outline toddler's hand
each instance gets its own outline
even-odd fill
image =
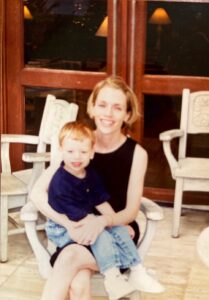
[[[135,233],[133,229],[130,225],[126,225],[126,226],[128,230],[128,232],[131,238],[133,239],[135,235]]]

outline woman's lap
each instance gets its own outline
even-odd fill
[[[54,265],[54,264],[58,257],[66,247],[71,247],[71,246],[76,244],[77,245],[82,248],[80,248],[81,251],[83,247],[85,249],[87,249],[92,256],[93,258],[93,254],[90,246],[87,246],[79,245],[75,243],[71,243],[67,244],[61,248],[57,248],[57,250],[52,255],[50,261],[52,268]],[[140,232],[138,224],[135,221],[130,224],[129,224],[134,230],[135,234],[134,239],[133,238],[135,244],[137,244],[140,234]]]

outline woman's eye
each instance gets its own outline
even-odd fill
[[[83,151],[80,153],[85,154],[87,153],[87,151]]]
[[[103,103],[98,103],[98,107],[105,107],[105,104]]]

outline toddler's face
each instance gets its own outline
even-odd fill
[[[85,167],[89,164],[90,160],[93,158],[94,152],[91,140],[87,138],[82,140],[73,139],[69,138],[64,138],[61,149],[62,153],[63,160],[65,165],[65,168],[71,173],[76,176],[83,176]]]

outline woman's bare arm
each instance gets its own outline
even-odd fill
[[[131,171],[129,179],[127,194],[127,198],[126,207],[122,210],[116,213],[113,217],[113,225],[124,225],[129,223],[136,219],[140,207],[141,199],[143,192],[144,184],[144,180],[147,168],[148,158],[147,152],[139,145],[136,145],[133,160]]]

